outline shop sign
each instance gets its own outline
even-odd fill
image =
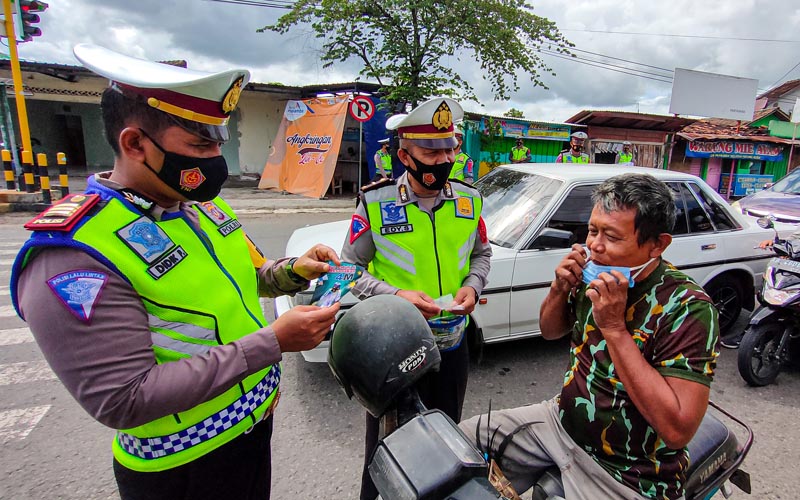
[[[526,139],[535,139],[565,141],[569,139],[570,131],[570,127],[564,125],[541,123],[530,123],[504,119],[494,119],[496,124],[500,126],[502,137],[520,137]],[[488,118],[484,117],[480,123],[480,131],[485,134],[488,133]]]
[[[742,174],[734,174],[734,181],[732,185],[732,193],[728,195],[728,188],[730,181],[730,174],[722,174],[720,177],[720,183],[718,191],[721,195],[735,196],[744,196],[752,194],[765,188],[767,184],[773,182],[773,175]]]
[[[703,158],[722,158],[745,159],[769,161],[782,161],[783,146],[774,144],[736,141],[692,141],[687,143],[686,150],[686,157]]]

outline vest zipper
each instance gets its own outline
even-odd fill
[[[443,294],[442,287],[441,270],[439,260],[437,240],[436,229],[435,216],[435,212],[442,204],[438,206],[433,208],[429,216],[431,220],[432,226],[433,239],[434,249],[434,253],[436,264],[437,270],[437,274],[439,293],[440,298]]]

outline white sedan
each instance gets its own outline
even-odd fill
[[[700,283],[714,300],[720,312],[720,322],[723,332],[729,330],[744,308],[753,309],[754,291],[760,286],[761,276],[772,253],[754,247],[774,234],[757,226],[752,220],[735,211],[700,178],[685,173],[643,168],[604,165],[518,164],[498,167],[475,183],[484,198],[483,214],[493,250],[492,265],[488,283],[472,316],[476,326],[476,338],[469,339],[472,345],[520,339],[539,335],[539,307],[549,288],[555,267],[569,250],[569,240],[585,242],[592,205],[590,197],[593,188],[605,179],[624,172],[646,173],[665,181],[674,191],[678,215],[672,243],[665,253],[665,258]],[[297,229],[287,244],[286,255],[300,255],[316,243],[323,243],[339,251],[349,230],[349,219]],[[275,303],[276,316],[282,314],[295,305],[310,303],[311,290],[292,297],[279,297]],[[307,361],[322,362],[327,360],[328,341],[324,341],[316,349],[302,353]],[[357,301],[351,294],[342,300],[343,312]]]

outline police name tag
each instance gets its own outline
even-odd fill
[[[400,225],[396,225],[384,226],[380,228],[380,234],[385,235],[414,232],[413,231],[413,224],[402,224]]]

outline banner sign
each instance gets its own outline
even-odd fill
[[[686,151],[686,157],[703,158],[723,158],[746,159],[769,161],[782,161],[783,146],[774,144],[733,141],[695,141],[687,142]]]
[[[570,130],[569,126],[563,125],[533,122],[524,122],[507,119],[494,119],[495,123],[501,127],[501,135],[505,137],[519,137],[531,139],[551,140],[564,141],[569,140]],[[480,123],[480,129],[481,133],[488,134],[488,117],[483,117]]]
[[[331,182],[335,170],[348,108],[348,100],[347,96],[332,98],[318,98],[299,101],[288,101],[282,120],[258,187],[262,189],[276,188],[285,191],[311,197],[319,198],[325,195]]]
[[[721,195],[736,196],[744,196],[752,194],[765,188],[767,184],[773,182],[773,175],[742,174],[734,174],[734,181],[732,185],[732,193],[728,195],[728,188],[730,181],[730,174],[722,174],[720,177],[720,183],[718,191]]]

